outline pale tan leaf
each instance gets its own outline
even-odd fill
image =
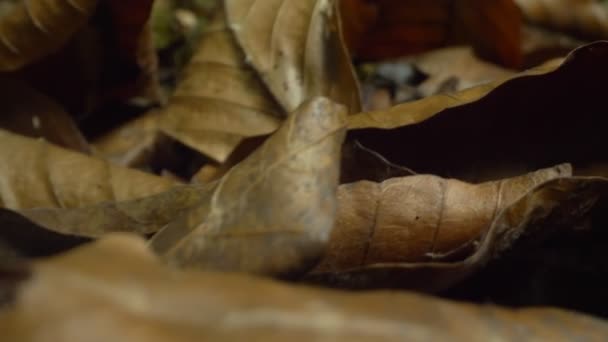
[[[173,186],[173,182],[163,178],[137,171],[111,165],[105,161],[60,148],[44,141],[23,137],[0,129],[0,206],[15,210],[40,207],[71,208],[80,207],[107,201],[119,201],[147,196],[161,192]]]
[[[191,60],[183,72],[183,76],[170,100],[168,105],[159,112],[153,111],[109,134],[98,141],[96,145],[101,154],[128,165],[138,158],[147,150],[151,150],[156,142],[158,132],[162,132],[219,162],[224,162],[243,138],[269,134],[275,130],[285,116],[284,112],[274,101],[253,69],[245,63],[243,54],[235,43],[234,38],[227,28],[223,11],[219,11],[213,21],[208,26]]]
[[[0,20],[0,70],[5,71],[15,70],[58,50],[72,35],[84,25],[96,7],[98,0],[31,0],[17,2],[12,9],[8,10]]]
[[[69,236],[97,237],[109,232],[118,231],[136,232],[142,234],[154,233],[181,213],[199,203],[209,192],[199,187],[178,186],[176,181],[134,170],[111,165],[106,161],[59,148],[43,141],[23,137],[4,131],[0,131],[0,152],[4,160],[0,169],[0,205],[15,212],[31,221],[27,223],[10,215],[1,215],[0,221],[7,225],[0,234],[11,244],[19,244],[23,234],[11,235],[15,225],[23,226],[22,230],[31,230],[37,232],[28,238],[30,244],[46,234],[39,232],[41,228]],[[58,241],[63,239],[57,234]]]
[[[151,241],[152,245],[172,263],[207,268],[224,268],[248,270],[255,272],[279,272],[291,267],[302,267],[301,263],[313,261],[319,256],[333,224],[340,148],[345,127],[343,108],[326,99],[318,98],[309,102],[256,152],[232,169],[220,181],[203,186],[178,186],[161,192],[149,189],[151,196],[93,196],[85,201],[65,204],[64,195],[59,203],[49,202],[27,207],[8,206],[34,223],[52,231],[71,235],[97,237],[109,232],[123,231],[147,234],[158,232]],[[126,187],[131,182],[158,181],[162,178],[131,171],[127,178],[109,177],[112,186]],[[64,192],[104,186],[103,178],[98,185],[76,180],[64,185],[74,188],[53,188],[47,189],[60,195]],[[275,254],[279,247],[293,248],[293,256],[288,258]],[[54,157],[51,167],[60,167],[63,161]],[[89,158],[81,163],[94,161],[107,168],[107,163]],[[163,178],[160,184],[168,186],[175,183]],[[259,250],[267,251],[265,255],[258,255]],[[89,173],[100,172],[93,168]],[[122,171],[120,167],[110,169]]]
[[[246,64],[244,55],[235,44],[234,38],[226,26],[224,14],[221,10],[209,26],[195,54],[183,73],[183,77],[160,119],[160,129],[165,133],[222,163],[241,140],[246,137],[269,134],[277,128],[285,114],[276,104],[257,76],[256,72]]]
[[[304,101],[315,96],[326,96],[336,102],[346,105],[351,114],[359,112],[360,106],[358,87],[347,51],[342,40],[339,14],[334,0],[227,0],[225,4],[228,22],[247,59],[260,75],[274,96],[287,112],[291,112]]]
[[[340,150],[345,130],[345,109],[325,98],[316,98],[306,102],[259,148],[246,159],[234,167],[221,179],[213,185],[213,195],[196,208],[173,221],[154,236],[150,242],[153,249],[171,264],[209,269],[235,270],[276,275],[305,269],[320,256],[333,226],[335,215],[335,191],[338,180]]]
[[[585,315],[549,308],[511,310],[485,304],[481,306],[446,301],[408,292],[342,293],[336,291],[289,285],[245,275],[190,271],[177,271],[164,267],[146,247],[144,241],[133,236],[115,235],[60,256],[35,262],[31,267],[29,279],[22,281],[14,292],[14,303],[0,314],[0,330],[7,341],[40,342],[45,341],[79,342],[97,341],[142,342],[179,342],[209,340],[295,341],[336,340],[377,341],[486,341],[499,339],[507,341],[534,340],[542,341],[603,340],[608,336],[608,327],[605,322]]]
[[[90,205],[72,208],[34,208],[18,210],[18,213],[34,223],[44,228],[61,234],[85,237],[98,237],[111,232],[132,232],[144,235],[155,233],[185,212],[200,204],[201,201],[209,201],[210,190],[194,186],[175,186],[170,189],[160,193],[140,198],[120,201],[106,201]]]
[[[102,154],[127,162],[138,158],[141,152],[150,149],[156,143],[155,132],[159,131],[204,154],[220,164],[224,163],[237,146],[245,138],[266,135],[273,132],[284,118],[304,101],[320,94],[347,106],[351,114],[360,111],[358,86],[350,61],[341,38],[340,25],[333,1],[317,0],[296,1],[288,0],[281,6],[284,10],[275,23],[267,18],[274,14],[276,1],[258,1],[255,6],[263,11],[254,10],[254,16],[239,17],[252,3],[240,1],[227,1],[207,29],[195,54],[183,73],[183,77],[167,106],[160,114],[133,122],[103,138],[98,147]],[[241,38],[242,33],[251,31],[245,25],[252,24],[254,19],[256,25],[268,23],[274,26]],[[266,57],[279,64],[269,72]],[[271,50],[262,52],[267,42],[272,42]],[[235,27],[243,28],[235,31]]]

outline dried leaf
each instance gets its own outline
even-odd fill
[[[400,267],[406,268],[425,267],[423,263],[449,262],[454,259],[461,260],[474,253],[480,241],[506,208],[538,186],[550,180],[571,175],[570,165],[561,165],[554,168],[542,170],[519,177],[474,185],[451,179],[444,179],[431,175],[421,175],[389,179],[381,183],[359,182],[340,186],[338,193],[338,218],[325,256],[312,272],[312,278],[337,277],[349,273],[362,273],[365,268]],[[521,222],[511,220],[508,230],[518,226]],[[404,282],[418,280],[405,278]]]
[[[183,72],[183,77],[168,104],[161,112],[153,111],[96,141],[96,147],[104,157],[119,161],[120,165],[130,165],[154,148],[158,141],[158,132],[162,132],[221,163],[225,162],[244,137],[266,135],[276,130],[285,115],[283,111],[270,95],[254,70],[245,63],[245,58],[227,27],[224,13],[221,9],[208,26],[192,59]]]
[[[208,189],[192,186],[176,186],[166,191],[149,196],[121,201],[106,201],[90,205],[71,208],[36,208],[24,209],[17,211],[32,223],[52,231],[67,235],[73,235],[83,237],[98,237],[111,232],[133,232],[143,235],[155,233],[186,211],[190,210],[204,200],[209,200]],[[30,229],[39,229],[39,227],[34,227]]]
[[[160,97],[156,72],[156,51],[152,50],[146,22],[152,0],[124,1],[101,1],[97,7],[97,1],[84,0],[37,0],[27,2],[26,8],[39,7],[42,16],[50,17],[77,15],[82,16],[82,23],[59,45],[17,71],[17,76],[39,91],[52,98],[79,119],[79,123],[88,136],[99,135],[102,130],[108,126],[108,116],[112,115],[121,116],[114,113],[104,113],[103,118],[87,115],[117,103],[123,103],[135,97],[154,103],[160,102]],[[75,12],[72,6],[76,7],[87,1],[91,4],[87,14]],[[71,27],[74,20],[63,18],[59,24],[61,29]],[[43,34],[44,40],[38,47],[53,41],[51,32]],[[23,37],[22,31],[18,37],[29,45],[32,39]],[[92,14],[92,20],[87,19]]]
[[[17,4],[2,17],[0,23],[0,71],[10,71],[18,69],[25,65],[37,60],[61,48],[76,31],[83,27],[97,5],[98,0],[40,0],[36,1],[22,1]]]
[[[360,111],[359,91],[350,60],[342,39],[337,7],[335,1],[319,0],[226,0],[225,4],[228,23],[245,54],[247,60],[252,64],[277,100],[287,112],[291,112],[306,100],[318,96],[324,96],[347,106],[349,113],[356,113]]]
[[[41,207],[74,208],[109,201],[118,201],[148,196],[168,189],[175,184],[168,180],[141,172],[110,165],[108,162],[63,149],[43,141],[24,137],[0,129],[0,180],[0,207],[16,210]]]
[[[245,63],[245,58],[227,27],[223,11],[219,11],[214,20],[208,27],[195,54],[184,71],[182,79],[159,119],[159,129],[170,136],[220,162],[224,161],[243,138],[268,134],[276,130],[285,114],[275,102],[254,70]]]
[[[608,4],[595,0],[514,0],[522,10],[527,19],[531,22],[559,29],[578,32],[590,37],[604,39],[608,38]]]
[[[304,1],[284,0],[281,16],[273,16],[274,21],[268,19],[278,7],[277,1],[239,1],[226,1],[225,7],[227,15],[222,9],[207,29],[195,54],[184,72],[184,76],[163,112],[145,119],[138,120],[103,138],[99,146],[103,154],[111,153],[116,159],[133,160],[124,156],[150,147],[154,142],[154,133],[159,130],[220,163],[226,162],[231,154],[244,138],[265,135],[274,132],[284,118],[304,101],[318,95],[326,96],[336,102],[345,104],[352,114],[360,110],[358,85],[340,35],[339,21],[335,13],[333,1],[308,0]],[[268,25],[254,29],[256,35],[250,36],[248,25],[257,25],[261,23]],[[240,17],[250,6],[253,10],[247,18]],[[132,144],[143,136],[148,143],[144,146],[140,143]],[[269,71],[270,61],[278,67]]]
[[[487,231],[478,242],[469,247],[476,247],[473,252],[462,259],[424,262],[381,262],[363,267],[355,267],[335,272],[312,274],[308,276],[308,280],[343,287],[355,288],[384,287],[400,287],[413,288],[433,292],[447,289],[480,269],[489,261],[497,258],[523,240],[539,240],[538,236],[570,230],[578,226],[588,218],[595,206],[605,205],[608,183],[608,179],[596,177],[567,177],[554,179],[538,186],[505,208],[495,217]]]
[[[47,229],[66,235],[98,237],[109,232],[125,231],[146,234],[158,232],[151,241],[152,246],[172,263],[207,268],[232,269],[268,273],[285,272],[305,266],[319,256],[333,224],[339,156],[345,122],[343,107],[323,98],[316,98],[308,102],[270,139],[247,159],[233,168],[219,181],[203,186],[180,186],[161,192],[149,189],[151,196],[136,196],[132,193],[111,196],[113,191],[127,190],[123,183],[93,184],[85,188],[82,181],[54,181],[56,169],[46,170],[50,175],[40,180],[27,180],[33,183],[51,180],[43,189],[55,196],[40,194],[38,198],[23,198],[25,193],[12,190],[15,194],[6,198],[29,204],[37,199],[36,205],[4,205],[22,215],[30,222],[7,215],[3,218],[31,230]],[[174,183],[130,170],[128,181],[136,180],[167,187]],[[73,163],[99,163],[90,172],[108,172],[106,163],[74,154],[64,158]],[[0,233],[10,245],[19,245],[19,236],[10,228]],[[110,193],[87,193],[90,198],[83,198],[78,189],[103,187],[111,189]],[[35,157],[46,145],[32,147],[33,153],[23,155],[24,159],[40,163]],[[59,167],[65,162],[47,152],[52,163],[49,167]],[[277,249],[292,248],[293,256],[277,255]],[[57,184],[74,187],[65,189],[52,186]],[[124,172],[121,168],[113,167],[110,172]],[[123,174],[109,179],[121,181]],[[10,136],[17,141],[26,139]],[[125,187],[113,190],[114,185]],[[259,255],[262,250],[267,254]]]
[[[557,63],[550,63],[515,75],[514,77],[480,85],[475,87],[463,90],[455,94],[439,94],[418,100],[397,105],[387,110],[364,112],[354,115],[349,118],[349,128],[354,129],[377,128],[390,129],[415,124],[422,122],[445,110],[477,101],[481,99],[503,84],[514,79],[523,78],[527,76],[540,75],[553,71],[558,67]]]
[[[495,88],[495,83],[473,88],[454,94],[439,95],[396,106],[387,111],[364,113],[350,117],[350,128],[398,128],[390,130],[365,130],[352,132],[352,137],[395,163],[406,165],[418,173],[428,173],[476,182],[513,176],[564,162],[572,162],[575,171],[606,160],[603,136],[608,127],[608,118],[604,113],[603,86],[608,80],[608,65],[604,62],[608,56],[608,43],[600,42],[576,49],[558,70],[541,75],[531,76],[548,69],[541,68],[503,83]]]
[[[276,275],[299,271],[306,268],[321,255],[335,219],[335,194],[338,178],[340,147],[343,140],[345,120],[344,108],[325,98],[316,98],[307,102],[288,118],[281,128],[250,156],[232,169],[220,180],[213,184],[213,194],[196,208],[173,221],[154,236],[150,242],[153,249],[170,263],[181,266],[193,266],[205,269],[236,270]]]
[[[602,340],[608,335],[606,323],[585,315],[554,309],[543,308],[511,310],[485,304],[481,306],[444,301],[412,293],[379,292],[363,294],[345,293],[278,283],[270,280],[235,274],[188,272],[170,270],[160,264],[139,238],[118,235],[112,236],[64,255],[32,263],[30,280],[21,280],[12,306],[0,314],[0,330],[8,341],[97,341],[101,340],[140,342],[220,340],[307,341],[313,340],[426,341],[448,340],[455,341],[486,341],[491,339],[568,341],[577,339]]]

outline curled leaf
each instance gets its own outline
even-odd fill
[[[35,1],[21,1],[8,11],[0,20],[0,71],[12,71],[39,59],[57,50],[79,29],[85,24],[97,5],[98,0],[39,0]]]
[[[358,86],[349,58],[341,40],[340,27],[333,1],[322,0],[238,1],[225,1],[211,24],[207,27],[199,45],[167,107],[160,113],[153,113],[122,128],[103,138],[98,146],[104,154],[126,161],[135,159],[129,156],[150,148],[155,143],[155,134],[159,131],[208,156],[220,164],[226,162],[231,154],[244,138],[263,136],[273,132],[284,118],[303,102],[317,96],[324,96],[347,106],[350,113],[357,113],[360,109]]]
[[[349,129],[356,129],[374,128],[389,129],[420,123],[445,110],[477,101],[487,95],[500,85],[513,79],[521,78],[534,75],[541,75],[555,70],[557,66],[557,62],[553,62],[536,68],[531,69],[517,75],[512,78],[487,83],[463,90],[455,94],[440,94],[424,98],[416,101],[400,104],[392,107],[386,110],[364,112],[354,115],[349,118]]]
[[[405,287],[433,291],[446,289],[478,270],[489,261],[501,255],[522,240],[531,240],[535,237],[571,229],[587,219],[592,211],[607,199],[608,179],[598,177],[568,177],[569,169],[562,167],[545,170],[517,179],[473,185],[447,186],[443,192],[445,200],[437,201],[437,196],[420,190],[426,187],[441,189],[441,182],[429,185],[417,181],[416,176],[390,180],[382,193],[371,183],[356,183],[341,190],[338,224],[330,240],[330,246],[323,262],[309,275],[309,279],[346,287]],[[401,191],[406,191],[405,204],[393,200]],[[378,204],[374,210],[365,209],[377,198],[388,200]],[[409,205],[408,210],[402,210],[401,204]],[[407,201],[418,194],[417,201]]]
[[[570,165],[564,165],[511,179],[478,184],[470,184],[452,179],[444,179],[431,175],[420,175],[388,179],[381,183],[364,181],[340,186],[338,193],[339,204],[338,218],[326,254],[313,273],[337,272],[382,263],[411,263],[447,259],[471,249],[489,227],[497,215],[514,201],[534,187],[553,178],[572,175]]]
[[[111,165],[105,161],[63,149],[43,141],[19,136],[9,132],[0,130],[0,155],[2,159],[0,163],[0,206],[15,210],[41,207],[72,208],[84,206],[106,201],[118,201],[148,196],[168,189],[175,184],[166,179],[141,172]]]
[[[603,136],[608,126],[608,118],[604,113],[603,86],[608,80],[608,65],[604,62],[608,56],[608,42],[598,42],[576,49],[559,68],[545,74],[534,74],[543,71],[544,67],[498,85],[488,84],[456,93],[433,96],[417,101],[396,106],[386,111],[364,113],[350,117],[350,128],[392,128],[388,130],[358,130],[351,133],[353,137],[393,162],[406,165],[419,173],[427,173],[476,182],[505,178],[569,161],[574,167],[575,173],[595,163],[604,163],[606,159]]]
[[[344,108],[325,98],[315,98],[302,105],[263,145],[214,184],[213,192],[208,199],[192,210],[172,222],[155,235],[150,242],[153,249],[171,263],[182,266],[193,266],[205,269],[235,270],[269,274],[280,274],[302,270],[319,257],[326,243],[335,218],[335,191],[338,180],[340,148],[344,135],[345,115]]]
[[[158,125],[161,131],[191,147],[220,162],[224,161],[243,138],[268,134],[276,130],[285,114],[268,92],[254,70],[245,63],[245,58],[228,28],[223,11],[219,11],[213,22],[209,24],[196,52],[183,72],[183,76],[167,107],[163,109]]]
[[[257,71],[271,92],[287,112],[291,112],[306,100],[318,96],[324,96],[346,106],[350,113],[357,113],[360,108],[358,87],[347,51],[342,40],[337,7],[334,0],[226,0],[225,5],[228,22],[247,59]]]
[[[284,115],[282,110],[274,101],[253,69],[246,64],[244,57],[227,27],[223,8],[221,7],[213,20],[207,27],[193,56],[182,72],[181,79],[167,106],[160,111],[154,110],[108,134],[97,140],[95,146],[104,157],[117,161],[123,165],[131,165],[155,149],[160,140],[159,133],[163,133],[221,163],[225,161],[243,138],[268,134],[275,131]]]

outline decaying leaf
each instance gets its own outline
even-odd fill
[[[150,142],[143,148],[141,143],[134,144],[130,136],[145,137],[145,141],[154,141],[153,135],[160,131],[201,152],[219,163],[224,163],[243,138],[266,135],[276,130],[282,120],[305,100],[320,95],[346,105],[351,113],[357,113],[360,108],[357,84],[348,56],[341,40],[339,22],[334,9],[334,1],[309,0],[255,1],[226,1],[224,9],[220,10],[215,19],[208,27],[195,54],[183,73],[183,78],[162,113],[138,120],[103,138],[97,145],[103,154],[124,155],[149,148]],[[123,160],[131,160],[134,158],[117,157]],[[278,16],[279,7],[283,9]]]
[[[519,177],[478,184],[470,184],[452,179],[444,179],[431,175],[420,175],[388,179],[381,183],[364,181],[340,186],[338,193],[338,216],[325,256],[311,273],[339,273],[350,270],[366,268],[375,264],[420,263],[462,258],[473,251],[496,217],[516,200],[537,186],[551,179],[570,176],[572,171],[569,165],[561,165],[554,168],[542,170]]]
[[[16,75],[37,90],[52,98],[63,106],[71,114],[79,119],[81,127],[90,135],[99,135],[100,127],[108,128],[108,116],[114,115],[121,118],[120,114],[106,112],[103,119],[87,115],[100,110],[106,110],[108,105],[127,102],[135,97],[153,103],[159,102],[158,83],[156,72],[156,51],[152,50],[146,22],[152,0],[138,0],[130,1],[118,0],[98,1],[84,0],[47,0],[25,1],[18,0],[22,11],[30,12],[32,30],[40,30],[33,36],[23,36],[28,32],[19,32],[15,39],[21,44],[32,44],[32,49],[40,49],[40,57],[19,66]],[[59,36],[63,37],[61,42],[56,41]],[[50,21],[59,21],[49,26]]]
[[[345,125],[345,108],[325,98],[315,98],[305,103],[259,148],[246,159],[233,168],[221,179],[213,185],[213,194],[198,206],[170,223],[153,237],[150,242],[152,248],[171,264],[206,269],[235,270],[276,275],[299,271],[308,267],[321,255],[334,222],[336,201],[335,190],[337,186],[341,145],[343,140]]]
[[[109,201],[118,201],[148,196],[168,189],[174,185],[172,181],[138,171],[110,165],[108,162],[55,146],[44,141],[21,136],[5,131],[0,131],[0,155],[2,159],[0,163],[0,206],[14,210],[43,207],[66,208],[74,208]]]
[[[401,203],[395,200],[384,203],[382,199],[389,199],[394,192],[407,191],[406,196],[415,196],[424,185],[416,182],[416,176],[403,178],[412,180],[411,190],[397,179],[388,182],[382,193],[371,183],[356,183],[340,190],[340,209],[338,225],[331,240],[325,260],[308,276],[309,280],[347,287],[404,287],[432,291],[442,290],[454,285],[509,249],[524,236],[531,240],[537,235],[555,234],[581,225],[589,216],[594,208],[608,199],[608,179],[597,177],[564,177],[559,168],[554,170],[544,170],[528,178],[513,179],[510,190],[508,182],[489,183],[467,187],[481,197],[472,197],[468,202],[464,193],[457,194],[456,188],[445,187],[446,201],[452,196],[459,205],[451,205],[447,202],[437,202],[432,194],[427,201],[415,201],[415,207],[400,212]],[[488,190],[499,198],[483,201],[482,188],[501,186],[500,190]],[[366,209],[376,196],[381,196],[376,210]],[[430,216],[425,204],[435,208]],[[438,190],[442,184],[433,184]],[[349,195],[353,196],[349,201],[344,198]]]
[[[89,147],[85,139],[80,132],[72,118],[65,111],[62,107],[46,96],[36,91],[23,82],[9,78],[3,77],[0,80],[0,98],[2,102],[3,110],[0,116],[0,127],[22,135],[38,138],[43,138],[53,143],[63,147],[83,152],[89,152]]]
[[[86,237],[98,237],[111,232],[133,232],[143,235],[155,233],[183,213],[191,209],[204,200],[209,200],[209,190],[203,187],[191,186],[176,186],[166,191],[149,196],[121,201],[106,201],[90,205],[71,208],[38,208],[22,209],[17,212],[33,223],[57,233]]]
[[[13,5],[0,20],[0,71],[12,71],[55,51],[61,47],[71,36],[75,32],[82,27],[93,12],[97,4],[98,0],[41,0],[37,1],[22,1]]]
[[[603,134],[608,128],[608,118],[604,113],[603,86],[608,80],[608,65],[604,62],[608,56],[608,43],[598,42],[575,50],[558,70],[542,75],[531,76],[544,68],[529,72],[525,76],[512,79],[495,88],[491,85],[476,87],[454,94],[444,94],[396,106],[386,111],[364,113],[350,117],[351,128],[395,128],[388,130],[360,130],[352,132],[352,137],[395,163],[406,165],[415,171],[476,182],[514,176],[565,162],[572,163],[576,174],[594,164],[606,162]]]
[[[446,301],[411,293],[378,292],[365,294],[345,293],[299,286],[292,286],[244,275],[171,270],[161,265],[142,240],[135,237],[115,235],[63,255],[32,263],[30,279],[18,282],[13,304],[0,313],[0,328],[6,340],[27,342],[48,341],[80,342],[104,340],[134,342],[221,340],[300,341],[320,340],[397,341],[487,341],[492,339],[569,341],[578,339],[603,340],[608,334],[606,323],[588,316],[555,309],[540,308],[521,310],[510,310],[490,305],[477,306]]]
[[[581,33],[587,36],[602,39],[608,38],[608,5],[604,2],[593,0],[515,0],[529,21],[559,29]]]
[[[209,26],[189,64],[183,72],[183,77],[160,118],[159,127],[163,132],[214,159],[221,162],[225,161],[234,148],[246,137],[268,134],[276,130],[285,114],[265,88],[255,71],[246,64],[244,54],[236,44],[235,40],[227,26],[223,10],[218,12],[214,20]]]
[[[20,184],[24,181],[40,183],[41,192],[26,198],[29,193],[7,186],[4,206],[27,218],[31,223],[62,234],[78,236],[97,237],[107,233],[121,231],[149,234],[162,230],[150,240],[154,248],[171,262],[181,265],[275,273],[300,267],[319,256],[333,224],[340,151],[345,126],[343,108],[326,99],[318,98],[308,102],[271,139],[249,158],[233,168],[220,181],[203,186],[180,186],[166,189],[175,183],[165,179],[132,171],[127,172],[119,167],[108,167],[107,163],[54,148],[42,143],[32,142],[31,154],[22,154],[23,165],[43,163],[41,179],[14,174],[7,170],[5,179]],[[69,176],[62,165],[69,163],[88,178],[84,181]],[[294,246],[292,258],[278,257],[276,249]],[[7,141],[27,143],[27,139],[7,134]],[[100,191],[87,193],[87,198],[81,192],[92,187]],[[49,161],[40,160],[40,154],[45,152]],[[12,234],[12,230],[6,230],[5,236]],[[133,179],[139,180],[140,184],[132,184]],[[5,215],[5,219],[19,220]],[[263,249],[267,254],[257,255]],[[137,186],[145,186],[145,192]],[[59,177],[66,175],[67,181]],[[89,179],[93,176],[101,179]]]
[[[386,110],[365,112],[354,115],[349,118],[349,128],[354,129],[377,128],[390,129],[420,123],[445,110],[477,101],[485,96],[504,83],[514,79],[522,78],[526,76],[539,75],[545,74],[555,70],[558,66],[559,62],[550,62],[539,67],[518,74],[514,77],[483,84],[472,88],[466,89],[454,94],[439,94],[415,101],[394,106]]]
[[[269,1],[251,0],[226,0],[227,20],[246,57],[258,72],[274,96],[287,112],[291,112],[306,100],[316,96],[325,96],[338,103],[346,105],[350,113],[357,113],[360,108],[358,88],[349,57],[341,37],[339,18],[335,1],[321,0],[273,0]]]

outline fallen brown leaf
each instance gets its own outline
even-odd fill
[[[505,178],[565,162],[573,164],[575,174],[593,164],[605,162],[603,133],[608,127],[608,121],[603,112],[603,86],[608,80],[608,72],[605,60],[608,56],[608,43],[598,42],[576,49],[558,69],[542,67],[500,84],[489,84],[469,89],[453,94],[443,94],[396,106],[386,111],[363,113],[350,117],[350,128],[393,128],[388,130],[366,129],[351,132],[352,137],[395,163],[407,166],[415,171],[475,182]]]
[[[83,27],[97,5],[98,0],[41,0],[16,3],[0,20],[0,71],[12,71],[41,58],[61,48],[76,31]]]
[[[156,234],[150,241],[152,248],[171,264],[206,269],[235,270],[276,275],[300,271],[311,266],[322,253],[335,219],[335,190],[337,186],[341,145],[344,137],[345,121],[345,108],[325,98],[315,98],[305,103],[259,148],[246,159],[234,167],[218,182],[210,184],[214,191],[196,208],[177,218]]]
[[[548,73],[554,70],[559,66],[559,62],[556,61],[518,74],[510,78],[487,83],[463,90],[454,94],[439,94],[418,100],[397,105],[385,110],[364,112],[354,115],[349,118],[349,129],[356,129],[375,128],[390,129],[420,123],[445,110],[451,108],[474,102],[482,98],[504,83],[510,80],[532,75],[540,75]]]
[[[0,329],[7,340],[28,342],[45,341],[95,341],[104,340],[137,342],[142,341],[197,341],[204,340],[302,341],[335,339],[369,341],[386,340],[404,341],[486,341],[490,339],[569,341],[575,339],[603,340],[608,334],[606,323],[584,315],[555,309],[539,308],[520,310],[511,310],[489,305],[477,306],[446,301],[411,293],[378,292],[370,293],[346,293],[300,286],[291,286],[247,275],[174,271],[164,267],[146,247],[144,241],[133,236],[115,235],[60,256],[34,262],[31,266],[29,280],[20,280],[19,286],[13,290],[14,303],[0,313]]]
[[[228,22],[247,59],[255,68],[279,103],[289,112],[293,110],[306,100],[316,96],[325,96],[346,106],[350,113],[356,113],[360,110],[359,92],[349,56],[342,40],[337,7],[335,1],[303,0],[273,0],[269,1],[251,0],[226,0],[226,10]]]
[[[92,193],[84,199],[78,191],[96,186],[71,178],[67,181],[60,179],[50,184],[33,198],[23,198],[30,193],[7,187],[5,200],[19,203],[5,203],[5,207],[14,210],[30,222],[8,215],[0,218],[34,231],[45,229],[71,236],[98,237],[110,232],[124,231],[145,234],[157,233],[150,242],[153,248],[170,262],[178,265],[268,273],[285,273],[307,267],[319,257],[325,245],[334,220],[335,210],[335,190],[337,186],[340,152],[345,126],[343,107],[323,98],[316,98],[306,103],[286,121],[282,128],[248,158],[233,168],[220,180],[205,186],[178,186],[159,193],[160,185],[166,188],[176,183],[135,171],[110,177],[117,182],[105,185],[102,177],[97,186],[111,192]],[[55,156],[48,154],[53,167],[60,167],[63,158],[74,163],[80,161],[89,173],[109,172],[105,162],[76,154]],[[147,190],[151,196],[131,192],[115,194],[111,191],[127,191],[126,183],[134,180],[156,186]],[[8,229],[2,233],[10,246],[18,245],[22,236]],[[47,145],[36,146],[34,142],[32,155],[22,155],[24,162],[37,163],[36,154]],[[42,182],[55,177],[55,169],[41,169],[52,174],[48,178],[27,180]],[[277,254],[277,250],[291,250],[291,255]],[[110,167],[110,172],[125,172],[120,167]],[[9,136],[13,140],[23,143],[24,138]],[[21,180],[6,170],[6,177]]]
[[[606,203],[608,185],[608,179],[597,177],[559,177],[540,184],[509,204],[495,215],[482,220],[483,212],[475,218],[466,215],[466,211],[461,213],[463,220],[471,219],[471,225],[464,225],[469,233],[453,229],[431,230],[431,235],[426,231],[422,230],[408,236],[409,230],[403,230],[417,215],[421,221],[424,217],[421,209],[419,214],[414,209],[401,216],[387,216],[386,229],[378,235],[372,230],[372,238],[359,235],[334,249],[330,249],[326,269],[346,267],[340,271],[323,273],[323,269],[309,275],[308,280],[343,287],[363,288],[376,287],[403,287],[431,291],[445,290],[477,271],[489,261],[500,256],[522,240],[531,240],[549,234],[555,234],[581,226],[591,214],[594,208]],[[357,232],[357,207],[361,208],[369,197],[359,195],[348,208],[343,218],[344,231],[352,229]],[[351,264],[352,259],[345,265],[340,265],[340,253],[351,254],[360,263],[365,263],[367,258],[376,257],[379,263],[362,267]],[[391,258],[408,258],[408,253],[413,253],[410,257],[417,258],[421,255],[407,248],[420,248],[419,253],[432,252],[426,255],[427,261],[403,262],[386,262]],[[441,253],[435,253],[440,238],[434,232],[445,237],[445,250]],[[463,238],[468,234],[477,235],[479,240]],[[476,226],[473,222],[487,222],[486,227]],[[403,227],[392,223],[395,217]],[[484,207],[480,202],[473,201],[475,206]],[[389,209],[397,204],[393,202],[386,205]],[[458,221],[446,223],[458,227]],[[403,246],[399,246],[399,240],[408,242]],[[344,240],[343,233],[336,232]],[[376,252],[365,248],[377,248]],[[459,207],[451,209],[458,213]]]
[[[168,189],[175,184],[166,179],[141,172],[111,165],[105,161],[55,146],[44,141],[20,136],[0,129],[0,155],[2,159],[0,163],[0,207],[16,210],[41,207],[72,208],[90,205],[106,201],[118,201],[148,196]]]
[[[509,179],[478,184],[470,184],[452,179],[444,179],[431,175],[420,175],[388,179],[381,183],[366,181],[341,185],[338,192],[338,216],[325,256],[311,273],[316,277],[320,274],[340,274],[382,265],[419,264],[462,259],[473,253],[498,216],[518,199],[538,186],[550,180],[571,175],[570,165],[561,165],[556,167]],[[519,222],[510,222],[515,227]]]
[[[150,147],[134,142],[142,139],[130,137],[145,137],[145,141],[154,141],[153,135],[159,130],[220,163],[226,162],[230,155],[244,138],[266,135],[274,131],[285,117],[303,102],[316,96],[324,96],[347,106],[351,114],[360,110],[358,87],[350,62],[342,41],[333,1],[308,0],[254,1],[227,1],[205,34],[193,58],[185,70],[184,75],[167,107],[158,115],[152,114],[120,129],[103,138],[97,145],[103,154],[111,154],[116,158],[129,161],[125,156]],[[285,9],[278,14],[279,7]],[[247,18],[241,18],[247,12]]]
[[[170,136],[220,162],[224,162],[243,138],[268,134],[276,130],[285,115],[283,111],[276,103],[254,70],[246,62],[243,54],[227,26],[224,11],[219,11],[211,24],[207,27],[207,31],[190,62],[183,72],[183,77],[159,119],[159,129]]]

